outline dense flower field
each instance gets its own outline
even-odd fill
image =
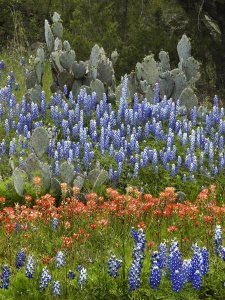
[[[81,90],[76,100],[71,92],[68,99],[64,96],[68,93],[66,85],[64,93],[52,95],[48,100],[44,90],[35,101],[31,101],[24,95],[21,100],[16,98],[18,87],[15,75],[12,71],[4,75],[5,80],[0,91],[0,115],[1,123],[0,130],[4,135],[0,141],[0,155],[3,166],[2,176],[8,176],[7,168],[9,156],[15,165],[22,167],[28,155],[32,151],[30,140],[32,133],[36,127],[43,127],[48,128],[50,140],[43,160],[51,166],[51,175],[58,178],[60,165],[66,161],[74,166],[74,174],[82,174],[86,176],[91,169],[99,162],[101,167],[107,171],[109,178],[109,183],[124,189],[127,184],[140,185],[148,192],[149,185],[156,185],[156,190],[169,185],[171,180],[175,186],[184,189],[190,188],[187,192],[191,193],[196,183],[200,189],[201,185],[211,184],[217,177],[221,185],[225,166],[224,139],[225,128],[224,109],[219,107],[219,100],[215,95],[213,107],[209,108],[203,107],[198,108],[194,107],[188,115],[184,108],[180,106],[179,101],[174,102],[170,99],[160,99],[157,83],[155,90],[155,97],[151,103],[145,99],[139,100],[137,93],[131,102],[127,97],[128,79],[124,77],[123,86],[119,103],[109,103],[105,94],[98,104],[95,93],[88,95],[86,90]],[[0,65],[3,74],[7,71],[3,61]],[[29,72],[22,63],[22,67],[26,77]],[[152,181],[149,180],[149,171],[152,175]]]
[[[132,187],[127,188],[126,194],[120,194],[114,188],[107,188],[105,197],[92,193],[86,194],[86,203],[79,202],[80,190],[76,188],[69,192],[66,184],[62,184],[62,201],[60,206],[56,207],[54,198],[49,194],[33,199],[27,194],[22,205],[17,204],[13,207],[7,207],[5,199],[1,197],[0,225],[1,235],[1,249],[0,258],[2,267],[0,295],[8,299],[15,297],[27,297],[26,299],[50,299],[57,296],[66,299],[73,299],[75,294],[84,299],[136,299],[152,299],[168,292],[172,299],[179,299],[183,294],[184,299],[206,299],[207,293],[212,293],[215,300],[225,296],[224,288],[225,250],[222,241],[222,236],[224,225],[225,205],[219,206],[216,199],[216,186],[211,186],[203,189],[193,203],[187,200],[182,203],[178,202],[177,194],[174,188],[168,187],[155,198],[150,194],[144,194]]]

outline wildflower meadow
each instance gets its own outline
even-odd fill
[[[178,44],[178,54],[186,68],[168,71],[174,81],[173,92],[180,95],[175,99],[162,94],[163,85],[159,75],[163,71],[165,59],[159,65],[153,64],[153,57],[149,56],[136,66],[135,81],[137,90],[133,90],[131,74],[125,74],[115,89],[113,64],[117,57],[117,51],[113,52],[110,61],[105,55],[104,49],[94,46],[88,62],[75,62],[75,53],[67,40],[62,43],[60,16],[55,12],[52,26],[45,20],[46,53],[40,47],[35,57],[24,56],[13,62],[6,54],[0,61],[0,299],[111,299],[194,299],[225,299],[225,199],[224,181],[225,159],[225,112],[220,99],[216,95],[210,104],[198,105],[194,91],[194,83],[198,80],[197,70],[200,64],[190,55],[188,62],[184,60],[189,50],[190,43],[185,34]],[[149,78],[157,71],[157,75],[152,82]],[[145,66],[150,62],[154,72]],[[167,54],[161,53],[161,57],[168,58]],[[53,79],[50,91],[51,74]]]

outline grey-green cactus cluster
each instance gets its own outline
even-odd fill
[[[27,96],[31,101],[36,102],[40,101],[42,88],[42,82],[44,71],[45,52],[43,48],[39,47],[37,51],[36,57],[34,59],[32,68],[27,76],[26,81],[26,86],[28,90],[26,94],[26,98]]]
[[[52,25],[45,19],[45,38],[50,59],[53,82],[51,86],[52,92],[63,91],[66,84],[68,95],[71,90],[75,99],[81,90],[85,88],[88,93],[96,92],[98,103],[101,99],[104,92],[108,97],[109,101],[119,101],[121,96],[122,88],[121,82],[116,86],[114,66],[119,55],[116,50],[112,52],[110,59],[107,57],[103,48],[96,45],[92,48],[89,60],[85,61],[78,61],[75,52],[71,47],[68,41],[63,40],[63,28],[62,21],[59,14],[55,12],[52,18]],[[134,93],[147,98],[151,102],[154,98],[154,86],[158,81],[161,97],[166,96],[175,100],[180,99],[180,105],[185,107],[188,113],[193,107],[198,105],[198,100],[194,92],[195,84],[200,77],[199,69],[200,65],[191,55],[191,44],[189,38],[184,34],[178,43],[177,49],[179,60],[178,67],[171,70],[169,54],[162,50],[159,54],[159,61],[156,61],[153,54],[144,57],[143,61],[136,64],[135,70],[128,74],[128,97],[132,100]],[[40,98],[42,79],[44,67],[44,49],[38,49],[33,71],[29,75],[27,79],[27,85],[31,99],[36,102]]]
[[[141,63],[139,61],[136,65],[135,72],[131,73],[128,82],[128,95],[136,91],[144,95],[149,101],[153,101],[154,95],[154,86],[157,81],[159,84],[160,94],[162,98],[166,95],[168,99],[172,98],[175,100],[180,99],[180,105],[185,106],[188,112],[194,107],[198,105],[198,100],[193,90],[196,82],[200,77],[200,73],[199,71],[200,65],[191,55],[191,43],[187,36],[184,34],[178,43],[177,48],[178,55],[180,60],[177,68],[171,70],[170,63],[169,54],[162,50],[159,54],[159,62],[156,61],[153,54],[146,56]],[[119,92],[120,86],[117,89],[117,93]]]
[[[19,196],[23,196],[26,186],[26,182],[32,182],[32,180],[35,176],[39,176],[41,178],[42,186],[44,192],[50,192],[54,196],[59,197],[61,193],[61,188],[60,184],[63,182],[67,183],[69,187],[70,186],[79,187],[81,190],[87,180],[89,186],[93,189],[98,187],[105,183],[108,179],[108,174],[105,170],[96,167],[90,171],[88,175],[78,174],[74,174],[74,166],[65,161],[61,164],[59,168],[59,172],[58,176],[52,176],[51,168],[44,160],[44,155],[47,150],[49,142],[49,136],[47,130],[43,127],[37,127],[33,132],[31,138],[31,148],[33,152],[30,153],[22,166],[14,168],[13,173],[13,178],[14,186],[16,191]]]
[[[47,20],[45,20],[45,37],[48,50],[50,54],[50,58],[53,81],[51,88],[52,92],[56,92],[59,90],[63,91],[64,84],[67,86],[68,92],[72,91],[74,96],[76,97],[81,89],[85,88],[89,93],[96,92],[97,99],[98,103],[101,100],[103,93],[110,94],[114,93],[115,89],[115,78],[113,65],[116,61],[119,54],[115,50],[111,55],[111,60],[107,58],[104,49],[96,45],[93,47],[88,61],[77,61],[75,51],[71,47],[68,41],[63,41],[63,30],[62,21],[59,14],[55,12],[52,19],[53,23],[51,26]]]

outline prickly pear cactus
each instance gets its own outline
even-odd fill
[[[85,76],[86,72],[86,66],[84,62],[82,61],[79,62],[79,63],[76,61],[74,61],[72,65],[72,71],[75,78],[76,79],[81,79]]]
[[[20,168],[16,168],[13,173],[13,178],[14,186],[16,191],[19,196],[23,196],[25,186],[25,182],[24,180],[26,177],[26,173],[22,170]]]
[[[191,46],[190,39],[185,35],[187,34],[183,34],[183,35],[180,41],[178,42],[177,49],[178,54],[180,61],[184,60],[184,61],[188,59],[191,55]]]
[[[60,165],[59,172],[59,176],[62,182],[64,182],[68,184],[71,184],[73,180],[74,176],[74,167],[70,164],[68,162],[64,162]]]
[[[97,69],[98,62],[101,56],[104,52],[103,48],[101,48],[96,44],[95,44],[91,51],[89,62],[89,66],[90,68],[92,67],[96,67]]]
[[[149,85],[148,84],[145,94],[145,96],[151,104],[152,103],[155,101],[153,101],[154,99],[154,89]]]
[[[103,169],[99,170],[100,169],[94,169],[90,171],[87,178],[93,187],[93,188],[97,188],[99,187],[107,181],[109,177],[108,176],[108,172]]]
[[[42,185],[45,191],[45,192],[49,191],[51,184],[51,175],[50,166],[46,163],[42,163],[40,166],[42,181]]]
[[[71,91],[72,89],[72,93],[75,98],[77,98],[78,95],[81,89],[82,84],[80,80],[75,80],[73,83],[72,87]]]
[[[47,131],[44,127],[38,127],[36,128],[35,128],[32,134],[31,139],[31,145],[36,155],[40,158],[41,158],[46,151],[49,143],[49,135]]]
[[[84,177],[83,177],[80,175],[79,175],[74,179],[73,183],[73,187],[77,187],[81,190],[83,186],[85,181]]]
[[[160,50],[159,57],[160,61],[158,65],[158,66],[160,73],[163,72],[169,71],[170,69],[170,63],[169,54],[166,52],[162,50],[161,52]]]
[[[111,61],[109,59],[105,58],[106,59],[101,59],[98,63],[97,71],[97,75],[98,79],[102,81],[106,86],[111,86],[112,84],[114,72],[113,65]]]
[[[96,98],[98,103],[100,102],[102,98],[105,91],[104,84],[98,79],[94,80],[93,80],[90,85],[92,92],[96,92]]]
[[[188,86],[186,77],[184,73],[179,69],[177,68],[178,69],[173,69],[171,72],[172,77],[174,82],[174,87],[173,92],[171,96],[174,100],[177,100],[180,96],[183,90]]]
[[[41,101],[41,97],[42,87],[40,85],[36,84],[32,89],[28,91],[30,95],[30,101],[36,103],[40,103]]]
[[[188,114],[189,113],[190,113],[192,108],[195,106],[197,107],[198,105],[198,101],[197,97],[194,93],[192,89],[188,87],[183,90],[179,98],[180,102],[180,106],[186,106]]]
[[[23,167],[24,167],[24,170],[27,174],[30,179],[32,176],[32,172],[35,170],[40,169],[41,165],[41,163],[37,156],[33,153],[30,153],[27,158],[25,163]]]
[[[54,47],[54,38],[53,34],[51,30],[51,28],[48,21],[46,19],[45,22],[45,39],[47,46],[49,52],[51,53],[53,51]]]
[[[64,41],[64,43],[63,43],[65,51],[60,55],[60,62],[63,68],[67,70],[68,71],[70,71],[75,60],[76,54],[75,56],[75,51],[70,49],[70,45],[67,44],[69,44],[68,41]],[[66,42],[68,43],[65,43]]]
[[[175,83],[173,79],[172,75],[170,71],[166,71],[166,72],[160,74],[159,79],[159,85],[160,93],[161,97],[164,97],[166,95],[168,99],[170,98],[174,89]]]
[[[159,76],[159,72],[158,67],[153,54],[147,56],[143,59],[142,63],[137,63],[136,66],[136,75],[138,80],[146,80],[148,84],[154,86],[157,81]]]
[[[186,76],[188,83],[190,86],[194,86],[195,82],[198,81],[201,75],[199,71],[200,69],[200,63],[191,56],[185,62],[184,60],[183,66],[183,70]]]

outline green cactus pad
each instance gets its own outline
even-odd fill
[[[154,97],[154,90],[153,86],[149,85],[148,85],[145,93],[145,97],[147,98],[150,103],[153,103]]]
[[[167,71],[161,74],[160,75],[159,82],[160,94],[163,98],[166,95],[168,99],[170,98],[174,89],[175,83],[172,76],[170,71]]]
[[[62,52],[58,51],[54,51],[53,53],[52,51],[51,57],[51,61],[52,65],[55,70],[60,73],[64,71],[64,69],[61,64],[60,61],[60,53]]]
[[[112,84],[114,72],[113,66],[112,62],[108,59],[101,59],[98,63],[97,72],[98,76],[97,74],[98,79],[102,81],[106,86],[111,86]]]
[[[173,92],[171,96],[174,100],[177,100],[180,96],[180,95],[185,88],[186,88],[188,84],[187,85],[187,80],[185,75],[182,70],[181,71],[178,67],[177,69],[173,69],[171,72],[171,74],[175,84],[174,87]]]
[[[63,162],[60,166],[59,171],[59,176],[62,182],[64,182],[68,184],[71,184],[73,180],[74,176],[74,169],[73,165],[72,165],[67,162]]]
[[[44,127],[38,127],[36,128],[35,128],[31,137],[31,144],[34,151],[36,155],[40,158],[41,158],[46,151],[49,143],[49,135],[47,131]]]
[[[41,165],[41,163],[37,156],[33,153],[30,153],[27,158],[26,160],[25,167],[25,171],[29,174],[27,175],[31,175],[34,170],[40,169]]]
[[[192,89],[188,87],[183,90],[179,98],[181,107],[182,105],[186,106],[188,114],[191,110],[195,105],[197,108],[198,104],[198,100],[197,97],[194,93]]]
[[[24,181],[26,177],[26,173],[22,170],[20,168],[16,168],[13,172],[13,178],[14,186],[16,191],[19,196],[23,196],[25,185],[25,181]]]
[[[84,184],[85,180],[82,176],[78,175],[74,180],[73,183],[73,187],[77,187],[81,190]]]
[[[35,70],[37,78],[37,81],[38,85],[42,85],[42,79],[44,71],[44,66],[43,62],[42,62],[38,59],[37,61],[36,59]]]
[[[75,79],[81,79],[85,76],[86,72],[86,66],[84,62],[82,61],[79,62],[79,63],[76,61],[74,61],[72,65],[72,71],[74,75]]]
[[[51,184],[51,177],[50,166],[46,163],[42,163],[41,166],[41,173],[42,181],[42,185],[45,191],[45,192],[49,191]]]
[[[162,51],[159,52],[159,57],[160,61],[158,67],[160,71],[161,72],[165,72],[170,70],[170,63],[169,54],[166,52],[162,50]]]
[[[103,169],[99,170],[100,169],[94,169],[90,171],[87,178],[93,187],[93,188],[97,188],[99,187],[108,180],[108,172]]]
[[[67,70],[68,71],[70,71],[72,68],[73,63],[75,59],[75,51],[73,50],[69,50],[71,51],[66,51],[61,54],[60,57],[60,62],[63,68]]]
[[[45,20],[45,39],[47,46],[49,52],[51,53],[53,51],[54,47],[54,37],[49,24],[47,20]]]
[[[143,59],[142,63],[137,63],[136,66],[136,75],[138,80],[146,80],[148,84],[149,86],[149,84],[154,86],[154,85],[157,81],[159,76],[159,72],[158,67],[153,54],[147,56]]]
[[[75,98],[77,98],[78,95],[80,91],[80,89],[82,85],[81,81],[80,80],[76,80],[73,82],[72,89],[72,93]]]
[[[103,96],[104,91],[105,93],[104,84],[98,79],[94,80],[93,80],[90,85],[92,92],[96,92],[96,96],[98,104],[100,102]]]
[[[180,61],[184,61],[188,59],[191,55],[191,44],[189,38],[185,35],[187,34],[183,34],[182,38],[181,39],[178,43],[177,46],[177,50]]]
[[[63,26],[61,22],[55,22],[52,26],[52,31],[54,36],[59,38],[60,39],[64,38],[63,37]]]
[[[41,97],[42,87],[40,85],[36,84],[30,91],[30,101],[33,101],[35,103],[40,103],[41,101]]]
[[[199,71],[200,69],[200,63],[191,56],[185,61],[183,65],[184,65],[184,70],[188,83],[192,86],[194,85],[196,81],[198,81],[201,75]]]

